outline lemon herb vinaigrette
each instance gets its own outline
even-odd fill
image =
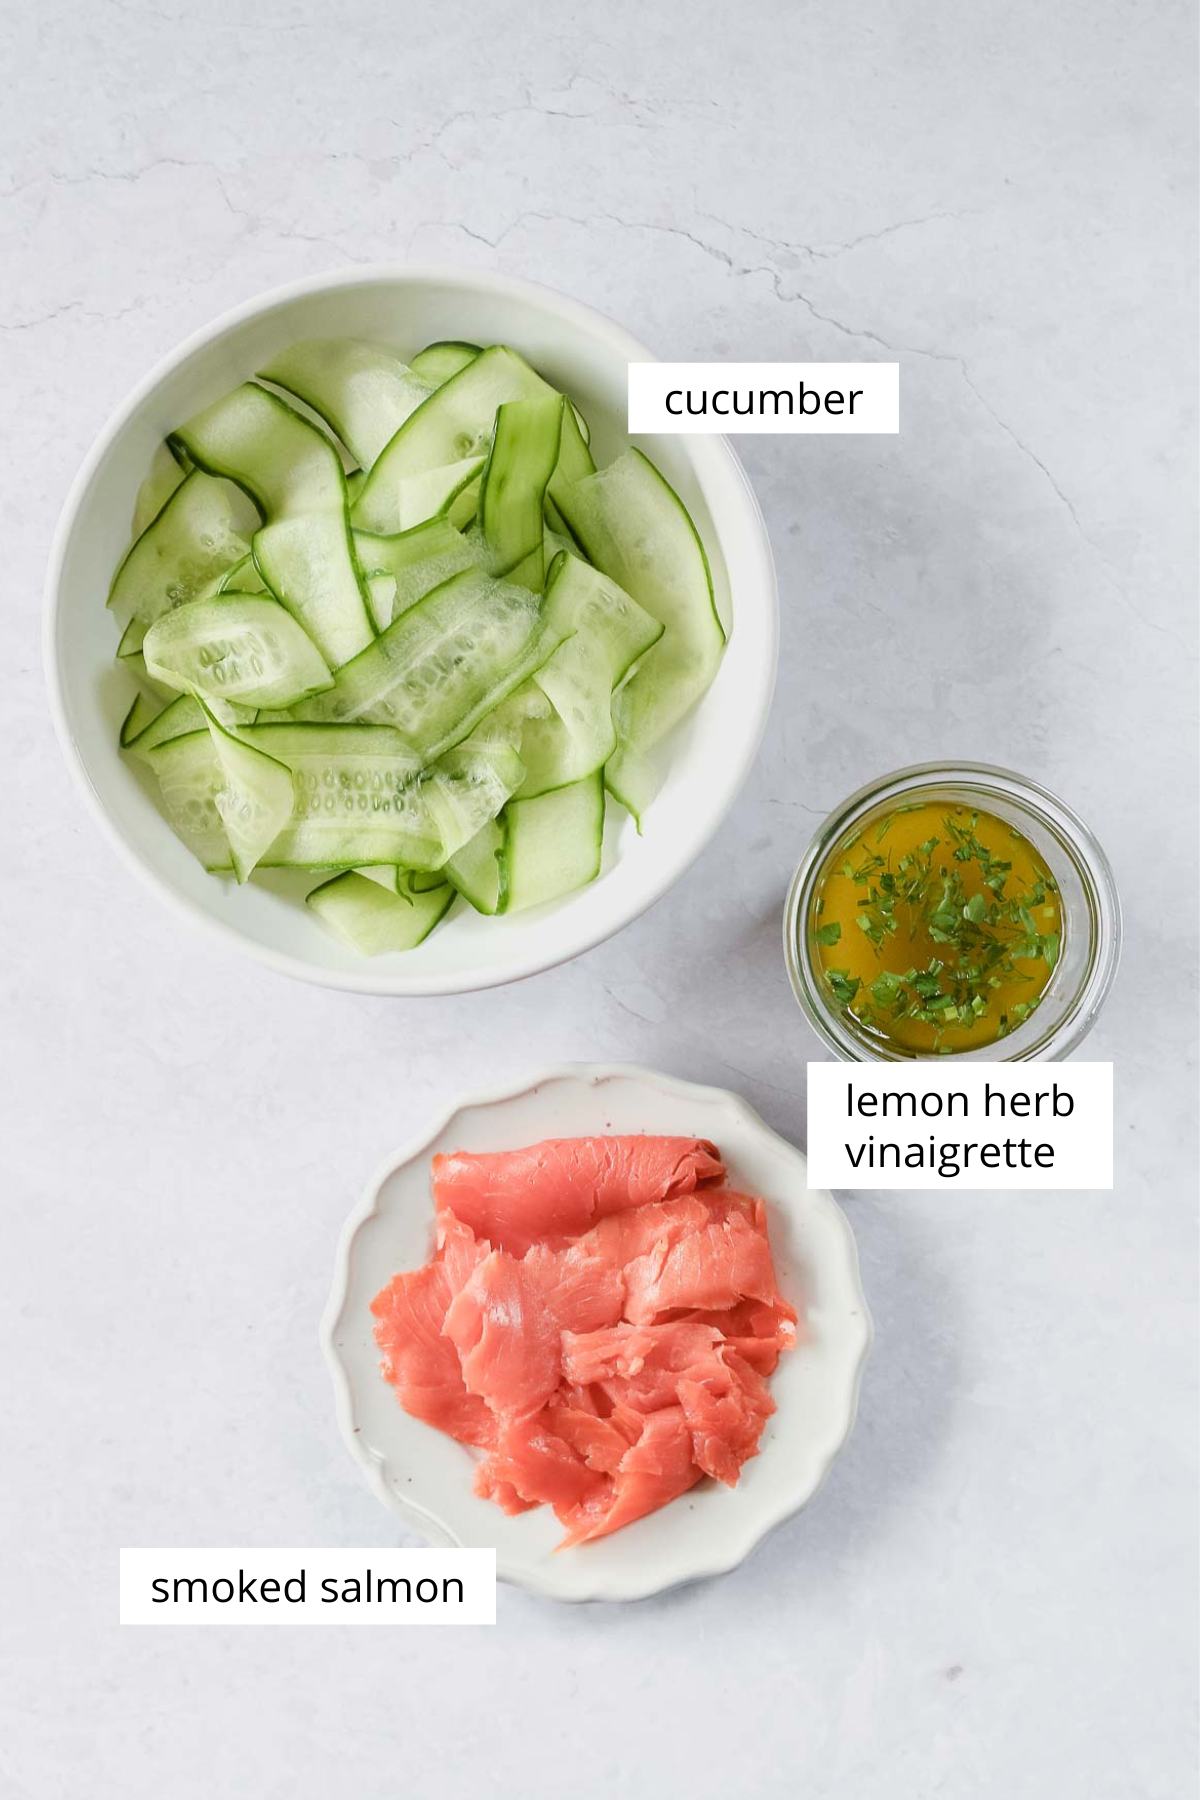
[[[932,798],[884,808],[864,820],[828,852],[815,880],[807,928],[818,975],[830,1006],[846,1015],[870,1039],[922,1056],[977,1050],[1005,1038],[1033,1014],[1063,951],[1063,910],[1056,880],[1034,845],[1010,823],[986,811]]]

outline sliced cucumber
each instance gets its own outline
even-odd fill
[[[437,866],[442,867],[460,855],[485,826],[492,822],[523,780],[524,766],[519,749],[529,722],[549,716],[550,704],[532,681],[527,681],[482,718],[470,735],[436,760],[421,776],[421,793],[441,845]]]
[[[468,737],[441,756],[422,777],[422,793],[441,842],[439,866],[443,866],[469,844],[483,827],[498,815],[523,780],[524,764],[518,752],[528,713],[524,699],[514,695],[486,716]]]
[[[470,843],[479,831],[499,815],[519,784],[523,768],[516,750],[500,751],[494,749],[481,756],[467,757],[457,747],[422,777],[421,795],[439,838],[439,848],[431,863],[440,870]]]
[[[181,691],[256,707],[286,708],[333,685],[333,677],[323,658],[296,620],[273,597],[235,592],[227,592],[174,609],[149,628],[143,647],[148,673]]]
[[[399,866],[365,865],[354,871],[383,886],[390,892],[410,900],[415,895],[428,892],[445,885],[446,877],[440,870],[419,869]]]
[[[144,656],[140,648],[120,653],[120,664],[133,678],[142,692],[165,707],[176,697],[176,691],[150,675],[147,669]]]
[[[396,485],[396,511],[399,531],[406,532],[426,522],[443,517],[454,527],[462,527],[474,517],[478,505],[479,481],[486,459],[480,455],[400,479]]]
[[[162,443],[155,450],[149,471],[138,488],[131,525],[131,535],[136,541],[155,518],[185,477],[185,472],[166,444]]]
[[[436,388],[442,385],[481,354],[481,346],[455,341],[439,341],[427,346],[414,357],[410,365],[412,372]]]
[[[387,889],[389,893],[397,894],[406,899],[411,899],[411,889],[409,885],[411,872],[396,866],[379,866],[364,865],[355,872]],[[433,874],[429,878],[433,885],[442,885],[444,878],[439,874]]]
[[[138,619],[131,619],[123,632],[117,648],[116,656],[121,665],[133,676],[139,687],[148,697],[160,701],[166,706],[175,692],[160,681],[154,679],[147,670],[142,649],[146,628]]]
[[[269,588],[297,618],[332,668],[359,653],[374,636],[364,581],[352,548],[344,474],[338,454],[328,440],[281,399],[254,384],[244,384],[191,420],[170,438],[211,474],[227,476],[251,496],[267,521],[252,540],[255,563]]]
[[[385,631],[395,614],[395,604],[397,589],[395,577],[383,572],[366,574],[366,580],[371,614],[377,633]]]
[[[594,880],[600,869],[604,822],[604,788],[602,772],[598,771],[584,780],[532,799],[512,801],[506,809],[507,910],[513,912],[556,899]]]
[[[573,407],[567,407],[564,413],[558,461],[547,488],[544,507],[547,524],[557,535],[565,538],[567,546],[580,556],[586,554],[571,533],[554,498],[564,488],[595,473],[596,466],[590,452],[588,435],[583,426],[582,415]]]
[[[149,729],[164,709],[160,703],[142,692],[138,692],[125,717],[120,731],[119,742],[122,749],[128,749],[145,732]]]
[[[148,759],[158,779],[167,817],[174,831],[209,873],[227,872],[233,868],[230,845],[217,803],[226,781],[206,723],[203,729],[165,741],[149,751]]]
[[[473,565],[474,555],[464,536],[445,518],[434,518],[410,531],[384,536],[355,531],[354,542],[361,567],[367,572],[369,586],[377,576],[391,577],[390,608],[385,619],[381,616],[373,585],[371,590],[379,629],[383,630],[401,613],[448,579]]]
[[[207,722],[203,707],[197,698],[190,695],[179,695],[148,721],[138,735],[122,739],[122,746],[139,759],[152,763],[150,752],[162,744],[176,738],[206,730]]]
[[[547,484],[557,465],[564,410],[563,396],[551,392],[497,407],[491,445],[480,483],[478,524],[492,574],[509,576],[538,593],[545,582],[543,508]]]
[[[414,410],[434,391],[434,386],[405,365],[396,354],[379,345],[352,339],[310,339],[290,345],[259,371],[260,377],[291,393],[324,419],[365,471],[369,470],[390,439]]]
[[[249,544],[238,527],[245,507],[228,483],[196,470],[182,481],[127,553],[113,580],[107,603],[121,620],[146,627],[175,606],[192,600],[249,551]]]
[[[471,735],[473,742],[503,741],[519,748],[529,721],[547,719],[554,710],[532,677],[511,692],[481,719]],[[553,627],[556,636],[563,628],[561,619]]]
[[[147,628],[138,618],[132,618],[124,630],[118,644],[116,655],[119,660],[130,660],[141,652]]]
[[[638,819],[659,785],[647,752],[687,713],[712,682],[726,638],[715,609],[710,572],[705,552],[686,508],[651,462],[638,450],[630,449],[600,472],[557,490],[556,500],[568,526],[591,561],[664,626],[663,635],[615,697],[613,708],[618,744],[605,772],[608,788]]]
[[[254,560],[268,588],[297,619],[334,669],[349,660],[374,639],[374,631],[365,579],[354,563],[347,513],[340,516],[309,514],[293,519],[280,519],[263,528],[253,539]]]
[[[295,798],[292,771],[257,747],[232,734],[208,711],[208,726],[224,782],[214,800],[224,826],[238,883],[244,883],[292,816]]]
[[[423,760],[431,760],[469,734],[478,721],[544,663],[562,639],[566,627],[544,621],[542,599],[513,584],[494,580],[474,567],[452,577],[400,615],[368,649],[337,673],[333,688],[293,709],[295,718],[329,723],[362,720],[395,726]]]
[[[601,862],[605,783],[636,812],[653,792],[652,748],[707,686],[722,646],[705,558],[682,504],[650,464],[633,451],[597,474],[584,415],[510,348],[445,342],[427,345],[407,368],[391,349],[358,341],[315,339],[296,344],[167,439],[137,497],[135,542],[114,578],[111,599],[124,628],[117,656],[143,689],[121,725],[120,748],[158,774],[168,818],[205,867],[247,880],[256,867],[318,869],[337,875],[309,896],[314,913],[368,954],[417,944],[459,893],[486,916],[549,902],[596,876]]]
[[[508,876],[506,857],[507,831],[502,815],[489,821],[453,856],[443,864],[444,875],[477,912],[493,917],[506,909]]]
[[[430,871],[418,868],[398,870],[399,882],[397,891],[406,891],[413,895],[429,892],[443,884],[445,878],[441,871]]]
[[[455,374],[410,416],[375,464],[355,503],[354,522],[358,528],[379,532],[393,532],[401,526],[399,484],[404,479],[487,453],[497,407],[508,402],[554,392],[517,353],[498,345],[482,352]]]
[[[400,864],[434,866],[443,850],[417,779],[421,764],[397,732],[386,727],[278,723],[250,726],[240,733],[241,740],[291,769],[294,789],[293,813],[262,858],[263,866],[326,868]]]
[[[543,536],[545,565],[548,572],[559,553],[567,553],[582,561],[586,561],[578,545],[565,533],[554,528],[547,522],[544,526]]]
[[[444,887],[447,877],[439,870],[401,867],[363,866],[355,872],[383,886],[390,892],[410,901],[416,896]]]
[[[564,410],[557,462],[548,485],[547,509],[552,518],[557,511],[556,496],[565,488],[595,473],[597,469],[588,446],[588,440],[581,428],[582,417],[572,405]]]
[[[634,663],[662,637],[664,628],[608,578],[573,555],[563,554],[554,562],[546,595],[547,614],[570,633],[533,679],[554,708],[552,717],[528,723],[520,744],[527,775],[518,793],[522,800],[577,781],[603,767],[615,750],[616,732],[612,717],[612,694]]]
[[[355,871],[347,871],[309,893],[306,903],[325,924],[359,953],[370,956],[413,949],[423,941],[442,918],[455,898],[455,889],[447,882],[422,893],[397,893]]]
[[[231,590],[246,593],[260,593],[269,592],[255,564],[252,553],[230,567],[221,578],[214,590],[218,593],[223,593]]]

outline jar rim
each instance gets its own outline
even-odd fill
[[[1075,1050],[1093,1026],[1112,985],[1119,964],[1122,934],[1120,901],[1111,864],[1093,832],[1073,809],[1048,787],[1001,765],[967,761],[908,765],[862,786],[833,809],[817,829],[795,869],[784,910],[783,929],[785,963],[794,995],[826,1046],[842,1061],[947,1061],[941,1054],[882,1044],[853,1029],[825,991],[812,956],[804,924],[819,875],[837,838],[890,799],[898,803],[924,788],[957,788],[986,810],[990,798],[1024,810],[1050,833],[1078,876],[1086,905],[1087,958],[1061,1017],[1038,1029],[1038,1014],[1005,1042],[1012,1046],[1007,1055],[997,1056],[998,1042],[950,1054],[949,1060],[1063,1060]]]

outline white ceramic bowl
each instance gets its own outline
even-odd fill
[[[462,908],[417,951],[376,959],[361,958],[334,940],[300,902],[312,880],[277,871],[242,889],[207,875],[170,830],[158,808],[152,778],[120,758],[116,735],[133,690],[114,662],[117,634],[105,604],[108,579],[127,542],[135,492],[164,433],[245,378],[288,342],[312,335],[360,336],[391,343],[405,354],[436,338],[508,342],[576,398],[590,420],[598,461],[607,461],[626,443],[626,368],[630,360],[653,360],[652,353],[602,315],[545,287],[474,269],[383,267],[326,275],[271,292],[230,312],[180,346],[149,374],[103,429],[74,483],[57,530],[47,578],[46,656],[53,714],[66,755],[98,820],[131,866],[180,911],[278,971],[343,989],[409,995],[468,991],[533,974],[592,947],[656,902],[691,863],[722,821],[754,759],[769,710],[777,654],[777,598],[769,540],[756,502],[734,452],[722,438],[638,438],[688,504],[710,557],[719,611],[731,636],[718,676],[697,710],[662,747],[666,779],[639,840],[630,818],[611,808],[603,873],[593,885],[555,905],[495,922]]]
[[[852,1429],[862,1371],[872,1336],[850,1226],[830,1194],[808,1188],[806,1157],[768,1128],[741,1099],[724,1090],[695,1086],[637,1066],[577,1065],[553,1068],[519,1087],[468,1098],[434,1127],[387,1158],[343,1232],[320,1340],[332,1372],[341,1431],[378,1497],[436,1546],[496,1547],[499,1578],[561,1600],[632,1600],[737,1566],[771,1530],[811,1498]],[[603,1540],[555,1553],[562,1530],[548,1507],[511,1518],[471,1492],[473,1452],[404,1412],[381,1374],[368,1304],[395,1272],[424,1263],[433,1245],[430,1158],[437,1152],[515,1148],[545,1138],[611,1132],[700,1135],[718,1144],[736,1187],[769,1199],[772,1247],[781,1288],[805,1320],[796,1350],[783,1356],[770,1385],[779,1410],[767,1423],[760,1455],[746,1464],[736,1489],[706,1480],[681,1499]]]

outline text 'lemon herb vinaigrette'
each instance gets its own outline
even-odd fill
[[[1055,967],[1062,947],[1062,912],[1055,878],[1031,843],[1010,824],[983,810],[931,801],[891,808],[866,821],[828,855],[817,879],[809,925],[820,979],[833,1003],[870,1036],[918,1054],[947,1054],[986,1047],[1013,1032],[1034,1011]]]

